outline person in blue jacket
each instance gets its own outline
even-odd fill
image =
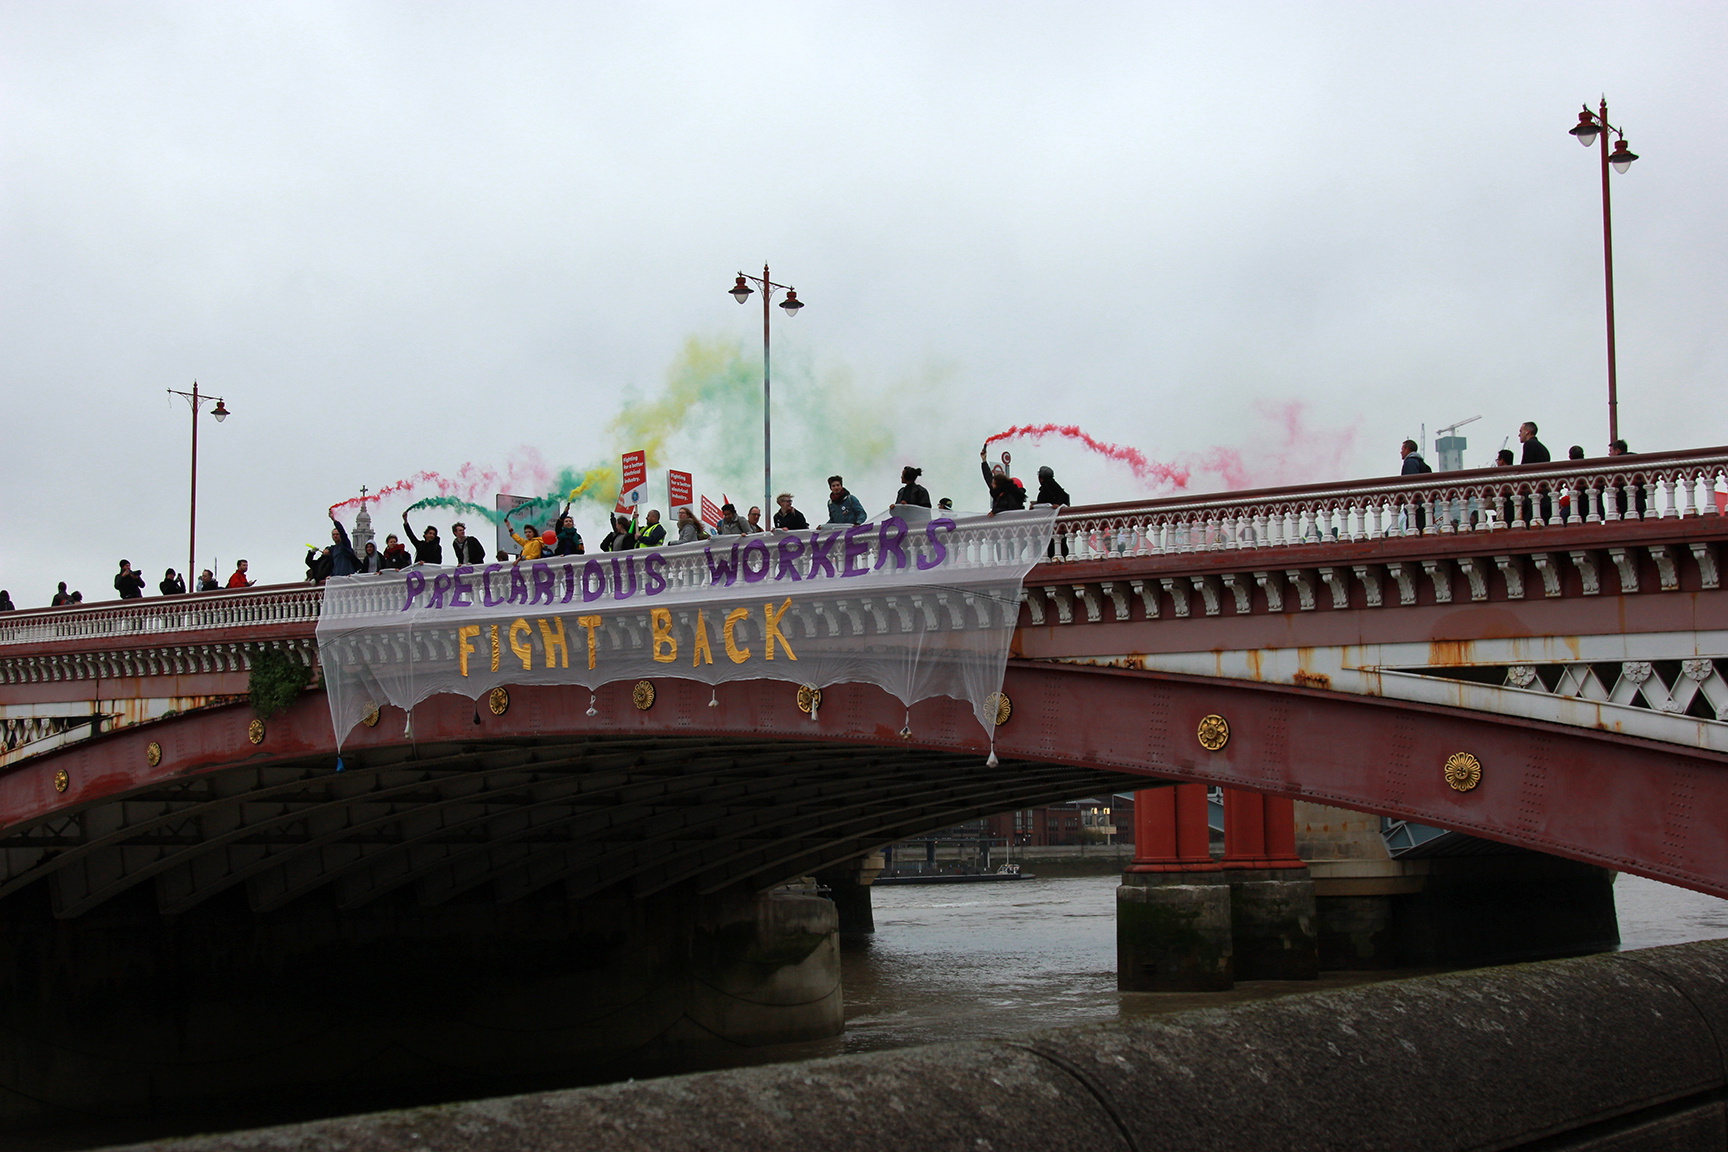
[[[830,496],[828,503],[828,523],[845,523],[857,525],[866,523],[868,516],[859,500],[845,488],[842,475],[833,475],[828,478]]]

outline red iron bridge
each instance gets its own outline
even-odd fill
[[[357,908],[407,886],[428,906],[486,886],[504,902],[559,884],[574,898],[622,887],[639,897],[688,883],[707,894],[741,884],[764,890],[906,836],[982,815],[1098,792],[1185,782],[1277,799],[1304,799],[1431,825],[1728,896],[1728,597],[1719,584],[1728,447],[1674,453],[1081,507],[1060,516],[1052,556],[1028,575],[996,733],[997,767],[987,767],[988,740],[966,705],[944,699],[904,709],[875,687],[835,685],[813,712],[794,684],[758,680],[710,688],[674,678],[600,689],[514,688],[480,703],[439,695],[406,714],[387,707],[349,739],[339,775],[328,712],[316,685],[282,714],[260,721],[247,705],[251,659],[266,649],[315,666],[320,588],[298,585],[7,614],[0,622],[0,901],[43,882],[55,917],[74,918],[147,883],[162,914],[181,913],[237,885],[260,912],[329,887],[341,908]],[[895,628],[894,613],[864,603],[847,620],[861,632]]]

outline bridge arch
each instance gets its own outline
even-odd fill
[[[997,767],[986,766],[989,742],[965,705],[937,699],[906,710],[879,689],[851,684],[830,688],[814,717],[799,711],[795,685],[758,680],[711,689],[685,680],[658,680],[653,705],[638,709],[629,683],[602,688],[592,717],[584,689],[514,688],[502,716],[453,696],[434,697],[407,715],[391,708],[348,740],[340,774],[321,692],[255,730],[245,707],[218,707],[96,738],[28,761],[0,780],[0,808],[14,815],[0,840],[0,897],[46,879],[58,916],[75,916],[148,881],[163,912],[180,912],[242,883],[254,908],[272,909],[326,888],[347,908],[411,889],[421,903],[438,904],[481,890],[510,901],[559,883],[577,897],[623,885],[639,896],[683,884],[705,893],[741,884],[764,888],[856,856],[882,843],[985,814],[1168,781],[1199,781],[1400,817],[1728,896],[1728,767],[1723,756],[1619,735],[1453,709],[1278,685],[1121,669],[1016,660],[1004,684],[1013,712],[996,733]],[[1481,782],[1464,792],[1447,783],[1443,765],[1457,751],[1482,762]],[[1225,718],[1229,741],[1210,750],[1198,738],[1203,718]]]

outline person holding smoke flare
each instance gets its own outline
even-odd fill
[[[510,529],[510,536],[521,546],[520,559],[525,560],[535,560],[541,558],[545,550],[545,544],[539,534],[536,526],[532,524],[525,524],[525,535],[521,535]],[[506,527],[508,522],[506,517]]]
[[[980,449],[980,463],[984,481],[991,497],[991,509],[989,515],[993,516],[999,513],[1025,509],[1026,495],[1024,489],[1014,483],[1007,472],[1005,460],[1003,465],[993,468],[987,461],[987,449]]]
[[[402,521],[405,532],[414,549],[415,555],[415,563],[423,564],[442,565],[443,559],[442,548],[437,529],[429,525],[418,538],[409,523],[407,513],[404,511]]]
[[[585,554],[585,546],[571,516],[568,515],[569,501],[567,501],[556,521],[556,538],[554,556]]]
[[[354,574],[362,570],[362,563],[354,551],[349,537],[345,528],[332,512],[331,545],[315,556],[308,550],[307,565],[309,577],[319,583],[329,576],[345,576]],[[388,539],[395,540],[393,535]]]

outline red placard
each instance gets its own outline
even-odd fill
[[[619,507],[633,509],[645,500],[647,479],[645,450],[639,450],[622,455],[622,482],[618,503]]]
[[[694,499],[693,490],[693,478],[691,473],[675,470],[668,470],[667,477],[668,504],[670,509],[675,509],[693,504]]]
[[[721,509],[704,494],[701,498],[701,519],[709,528],[717,527],[722,517]]]

